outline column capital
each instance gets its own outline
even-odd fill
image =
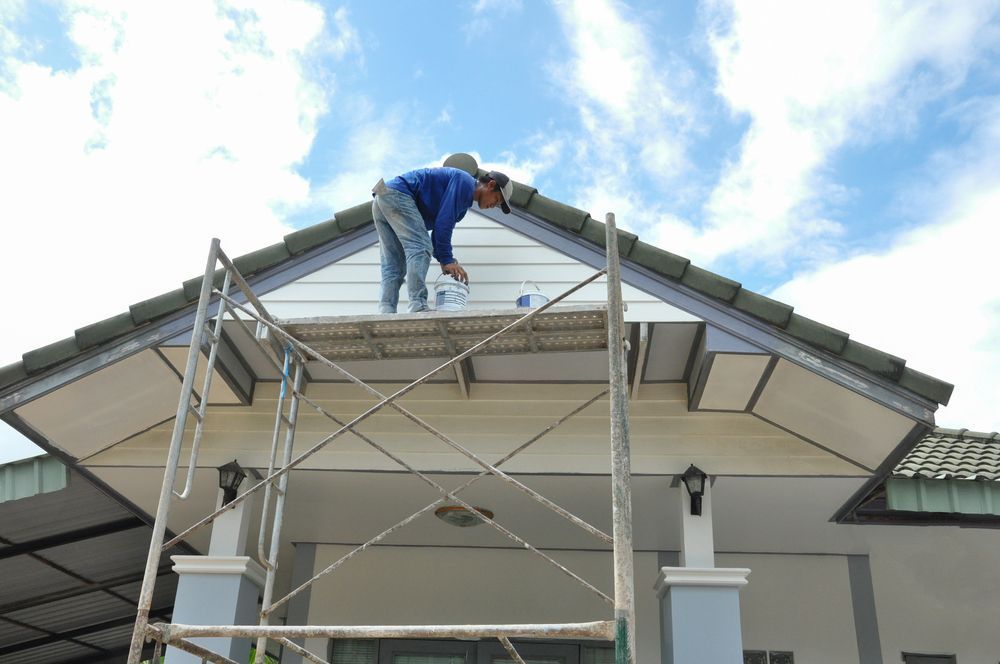
[[[740,588],[748,583],[747,578],[751,570],[747,568],[706,568],[684,567],[662,567],[653,589],[659,596],[666,592],[670,586],[722,587]]]
[[[193,555],[175,555],[170,558],[174,562],[173,571],[179,575],[190,574],[235,575],[245,576],[252,582],[260,588],[264,587],[265,573],[263,567],[248,556],[215,556]]]

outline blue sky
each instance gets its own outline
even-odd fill
[[[0,0],[0,211],[6,255],[0,271],[7,314],[32,324],[0,329],[0,365],[196,274],[210,236],[219,235],[234,254],[254,249],[365,200],[372,181],[464,150],[555,198],[601,215],[607,211],[649,241],[795,306],[799,312],[851,333],[853,338],[909,359],[909,366],[957,384],[953,405],[938,414],[942,425],[1000,430],[1000,297],[995,268],[1000,200],[1000,1],[819,2],[497,2],[255,2],[157,3]]]

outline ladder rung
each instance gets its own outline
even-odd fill
[[[190,413],[200,422],[203,420],[203,416],[200,410],[193,405],[189,404],[188,408]]]
[[[286,425],[290,426],[294,425],[290,418],[283,414],[281,415],[281,419]]]
[[[203,330],[203,335],[212,343],[218,343],[218,337],[210,327],[206,324]]]

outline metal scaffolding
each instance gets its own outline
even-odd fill
[[[271,316],[215,238],[211,244],[201,289],[138,605],[128,664],[138,664],[146,641],[155,641],[155,655],[167,644],[211,662],[234,664],[230,659],[189,641],[193,637],[235,637],[256,639],[256,664],[263,664],[268,638],[314,663],[327,661],[289,640],[295,638],[497,638],[513,661],[525,664],[510,638],[581,638],[614,641],[617,664],[635,664],[635,651],[628,398],[625,333],[615,215],[606,215],[607,266],[540,307],[524,312],[461,312],[447,315],[278,320]],[[572,579],[613,607],[613,618],[581,623],[389,626],[270,626],[272,614],[303,590],[392,533],[447,502],[454,503]],[[609,349],[609,386],[491,464],[399,404],[399,399],[441,371],[454,367],[473,354],[542,352],[556,350]],[[274,591],[289,472],[348,431],[439,492],[441,497],[363,543],[277,600]],[[190,495],[224,319],[235,321],[239,330],[264,348],[264,355],[281,377],[267,476],[231,501],[164,543],[172,498],[185,499]],[[266,573],[259,624],[202,626],[148,622],[161,553],[263,489],[264,497],[256,554]],[[612,506],[613,533],[609,536],[501,470],[503,464],[604,396],[610,394]],[[613,548],[614,597],[607,594],[462,499],[457,495],[487,475],[495,476]],[[356,428],[358,424],[388,406],[481,468],[480,474],[449,490]],[[320,363],[380,400],[346,423],[301,392],[305,364],[311,360]],[[390,395],[383,394],[336,363],[352,359],[387,359],[449,355],[451,359]],[[292,458],[298,411],[303,404],[332,421],[338,428],[307,450]],[[606,274],[608,307],[551,307]],[[184,489],[174,490],[188,415],[196,421]],[[207,360],[200,400],[193,390],[199,359],[207,349]],[[229,293],[234,284],[246,300],[244,305]],[[221,288],[213,289],[219,263],[223,272]],[[214,327],[209,327],[209,308],[215,306]]]

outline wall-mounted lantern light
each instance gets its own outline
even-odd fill
[[[705,473],[695,466],[692,463],[681,477],[681,480],[684,484],[689,494],[691,501],[690,514],[698,516],[702,515],[702,496],[704,495],[705,483],[708,477]]]
[[[223,506],[228,504],[236,498],[238,488],[246,476],[245,472],[235,459],[233,461],[218,467],[219,475],[219,486],[223,491]]]

